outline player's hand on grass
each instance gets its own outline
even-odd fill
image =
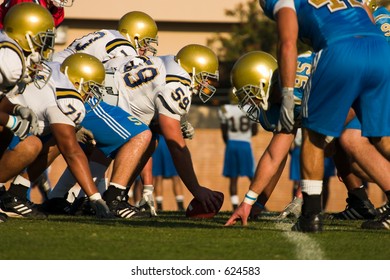
[[[236,224],[238,222],[236,221],[241,221],[241,223],[244,227],[245,226],[247,225],[247,221],[251,211],[252,205],[250,205],[244,202],[242,202],[229,219],[225,224],[225,226],[231,226]]]
[[[101,218],[114,218],[114,216],[113,214],[108,207],[106,203],[103,199],[97,199],[99,200],[94,200],[90,201],[90,204],[92,208],[95,212],[96,213],[96,217]]]

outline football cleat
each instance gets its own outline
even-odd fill
[[[293,216],[296,218],[298,218],[300,216],[303,202],[303,199],[302,198],[294,197],[294,198],[285,208],[278,217],[277,219],[280,220],[287,218],[285,217],[289,217]]]
[[[384,213],[388,210],[390,209],[390,203],[386,203],[388,204],[385,204],[377,208],[376,209],[376,210],[378,214],[378,215],[382,215]]]
[[[374,229],[372,230],[383,229],[390,230],[390,203],[387,204],[387,209],[385,212],[381,213],[377,219],[373,220],[369,220],[362,223],[361,228],[366,229]]]
[[[331,214],[327,217],[328,219],[341,220],[371,220],[377,217],[378,213],[373,204],[368,200],[362,200],[352,196],[347,198],[347,205],[345,210],[339,213]]]
[[[301,215],[298,220],[295,224],[291,229],[292,231],[305,232],[309,233],[310,232],[314,233],[321,232],[323,229],[322,215],[320,214],[317,214],[308,216]]]
[[[21,199],[15,196],[12,196],[7,192],[0,197],[0,212],[4,213],[9,217],[22,218],[20,217],[35,218],[47,218],[47,215],[38,209],[38,207],[31,202],[27,200]]]
[[[86,197],[79,197],[81,198],[76,198],[72,204],[71,205],[70,209],[69,214],[77,216],[83,215],[84,216],[94,216],[97,214],[91,206],[89,199]]]
[[[108,201],[106,202],[111,212],[117,217],[123,218],[126,219],[139,218],[143,218],[150,217],[150,212],[142,211],[138,208],[134,206],[133,206],[126,201],[122,201],[118,200],[114,199],[116,200]]]
[[[7,215],[6,215],[2,213],[0,213],[0,223],[2,223],[6,221],[7,219]]]
[[[59,197],[49,199],[43,202],[42,206],[41,204],[41,209],[45,212],[49,214],[58,215],[69,215],[71,210],[71,203],[67,201],[67,199]]]

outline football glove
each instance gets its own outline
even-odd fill
[[[89,130],[81,126],[77,126],[79,127],[76,127],[77,132],[76,133],[76,138],[78,142],[88,145],[95,146],[96,144],[93,133]]]
[[[27,137],[29,132],[30,122],[26,119],[21,118],[20,116],[16,116],[10,115],[7,123],[6,126],[8,128],[17,136],[22,140],[23,140]]]
[[[184,139],[189,139],[191,140],[194,136],[195,132],[194,127],[187,121],[185,121],[181,123],[181,128],[182,134]]]
[[[286,130],[287,132],[291,132],[293,130],[294,126],[294,105],[295,107],[294,98],[294,93],[293,95],[294,90],[295,89],[291,88],[284,87],[282,90],[282,99],[280,111],[280,115],[277,127],[277,131]]]
[[[97,217],[100,218],[114,218],[114,216],[113,214],[108,207],[106,203],[103,199],[99,199],[97,200],[90,200],[90,203],[91,207],[95,212]]]
[[[13,113],[14,115],[19,116],[23,119],[28,120],[30,124],[29,131],[31,134],[36,135],[39,133],[39,128],[38,119],[35,113],[30,108],[19,105],[16,105],[13,109]]]
[[[153,216],[157,216],[157,213],[155,207],[153,192],[154,188],[153,186],[144,186],[143,191],[142,198],[140,202],[138,207],[141,211],[145,211],[149,210],[152,217]]]

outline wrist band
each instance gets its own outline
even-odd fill
[[[290,87],[283,87],[282,90],[282,95],[293,95],[294,91],[294,88]]]
[[[252,205],[256,202],[257,198],[260,195],[251,190],[249,190],[245,195],[244,201],[242,202],[248,203],[246,204]]]
[[[13,130],[17,122],[17,118],[15,116],[11,115],[9,115],[9,118],[7,122],[6,127],[12,130],[12,128]]]

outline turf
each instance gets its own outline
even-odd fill
[[[293,260],[312,259],[335,260],[390,260],[390,251],[386,249],[390,241],[390,231],[383,230],[373,231],[359,229],[362,221],[325,221],[324,232],[317,234],[309,234],[295,233],[290,231],[293,220],[277,222],[275,213],[266,213],[258,220],[249,222],[246,228],[238,224],[233,227],[223,227],[231,213],[222,212],[212,219],[204,220],[194,220],[186,218],[182,212],[161,212],[158,217],[146,219],[122,220],[99,220],[92,217],[70,216],[49,216],[47,220],[11,219],[0,225],[0,260],[7,260],[198,260]]]

